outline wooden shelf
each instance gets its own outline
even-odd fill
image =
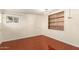
[[[64,16],[60,16],[60,17],[48,18],[52,20],[54,19],[63,18],[64,18]]]
[[[60,12],[59,12],[48,16],[48,22],[49,20],[48,24],[49,23],[48,27],[49,29],[60,30],[64,30],[64,11]]]
[[[63,26],[49,26],[49,29],[60,30],[62,30],[63,32],[64,28]]]
[[[54,23],[63,22],[65,21],[57,21],[53,22],[48,22],[50,23]]]

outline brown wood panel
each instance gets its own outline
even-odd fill
[[[67,44],[65,43],[52,38],[46,37],[48,36],[40,35],[38,36],[32,37],[19,39],[17,40],[15,40],[4,42],[0,45],[0,50],[79,50],[79,47],[71,46],[73,45]]]
[[[64,29],[64,11],[60,12],[59,12],[48,16],[48,29],[61,30],[63,31]],[[62,27],[61,28],[61,26],[62,26]]]

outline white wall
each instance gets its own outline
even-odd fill
[[[2,29],[2,24],[1,17],[1,13],[0,16],[0,40],[1,38],[0,43],[1,43],[2,38],[3,40]]]
[[[66,36],[64,37],[66,37],[65,41],[69,42],[79,47],[79,9],[72,9],[71,12],[71,17],[73,18],[69,19],[68,18],[68,11],[66,11],[66,13],[65,16],[66,14],[65,21],[65,32]]]
[[[65,14],[63,15],[65,15],[64,24],[64,31],[55,30],[49,29],[48,28],[48,19],[47,15],[44,16],[42,22],[42,31],[43,29],[42,34],[48,36],[52,38],[56,38],[56,39],[61,41],[64,42],[71,44],[75,46],[78,46],[79,48],[79,10],[71,10],[71,12],[72,16],[71,14],[72,19],[68,19],[69,13],[68,14],[69,10],[65,10]],[[60,11],[55,11],[58,12]]]
[[[1,37],[3,37],[3,39],[0,38],[0,41],[5,41],[17,39],[22,38],[33,36],[38,35],[40,35],[39,30],[40,32],[39,25],[35,25],[38,24],[39,21],[37,20],[40,19],[40,15],[29,14],[19,15],[5,14],[4,13],[3,18],[2,31],[3,29],[2,33],[3,32]],[[8,16],[9,15],[16,16],[20,17],[20,19],[19,23],[6,23],[6,16]]]

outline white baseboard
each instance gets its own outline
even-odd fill
[[[0,42],[1,45],[3,43],[1,42]]]

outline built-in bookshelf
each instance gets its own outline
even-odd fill
[[[62,12],[55,13],[48,16],[48,27],[49,29],[58,30],[62,30],[63,32],[64,28],[64,11],[60,11]]]

